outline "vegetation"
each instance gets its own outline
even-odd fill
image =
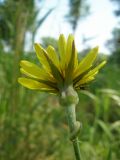
[[[34,28],[37,24],[36,18],[33,18],[32,13],[37,16],[36,6],[33,2],[20,0],[17,1],[13,0],[5,0],[0,2],[0,160],[72,160],[74,156],[72,150],[73,150],[68,137],[68,131],[65,113],[63,108],[60,105],[56,96],[29,90],[18,85],[17,80],[19,73],[18,71],[19,67],[19,59],[26,59],[38,63],[38,62],[33,51],[25,52],[24,48],[25,44],[25,36],[28,30],[34,37],[35,32],[30,28]],[[97,77],[97,80],[89,86],[87,86],[86,90],[78,92],[80,101],[77,107],[77,119],[82,122],[82,129],[79,135],[81,152],[83,160],[120,160],[120,84],[120,64],[118,58],[120,54],[120,50],[119,45],[114,45],[116,41],[113,34],[113,41],[110,42],[114,48],[111,52],[111,56],[107,56],[108,62],[102,71]],[[55,39],[49,37],[50,43],[56,45]],[[43,44],[46,45],[49,43],[47,39],[43,38]],[[51,11],[45,13],[44,21],[49,15]],[[38,2],[42,4],[42,0]],[[112,60],[114,56],[116,60]],[[42,23],[39,23],[39,28],[40,26]],[[100,56],[101,60],[102,56]]]

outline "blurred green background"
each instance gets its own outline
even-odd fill
[[[56,38],[51,36],[51,34],[45,37],[41,36],[41,31],[42,25],[46,23],[52,13],[56,14],[60,1],[56,1],[56,5],[51,5],[54,1],[46,0],[0,0],[0,160],[74,160],[73,148],[69,139],[66,117],[64,109],[59,104],[56,96],[29,90],[24,88],[17,83],[17,79],[20,75],[19,70],[19,62],[21,59],[25,59],[35,63],[39,63],[33,49],[33,44],[38,33],[41,43],[45,48],[48,44],[52,44],[57,50],[57,43]],[[115,8],[113,12],[114,18],[118,21],[118,25],[111,30],[113,30],[111,38],[106,41],[106,46],[109,50],[109,54],[99,54],[99,60],[107,59],[107,64],[101,71],[94,82],[89,86],[87,86],[87,91],[82,91],[78,92],[80,101],[77,107],[77,119],[82,122],[83,126],[79,136],[80,144],[83,160],[120,160],[120,24],[120,0],[108,0]],[[92,14],[90,10],[92,4],[87,0],[66,0],[67,6],[67,12],[63,16],[63,21],[71,27],[71,33],[75,34],[78,25],[81,25],[81,21],[87,21],[86,17]],[[83,57],[90,48],[92,48],[85,44],[89,41],[89,37],[85,37],[83,45],[80,51],[79,58]],[[53,19],[53,24],[57,23],[57,17]],[[93,45],[99,45],[97,42]],[[50,28],[49,24],[46,28]],[[51,28],[51,32],[53,32],[52,27]],[[104,27],[102,23],[101,26]]]

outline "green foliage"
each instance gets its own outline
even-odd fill
[[[114,12],[117,17],[119,17],[120,15],[120,1],[118,0],[110,0],[113,2],[118,5],[117,6],[116,8],[117,8]]]
[[[109,59],[109,61],[113,62],[115,64],[119,65],[120,63],[119,64],[120,60],[120,28],[115,28],[112,33],[113,36],[112,39],[111,39],[107,41],[107,45],[110,50],[111,52],[112,50],[112,53]]]
[[[23,20],[23,16],[24,17],[28,16],[27,20],[28,18],[27,24],[28,22],[30,26],[29,20],[31,16],[32,15],[27,13],[32,13],[36,12],[34,10],[34,5],[35,5],[33,0],[28,0],[30,1],[26,0],[27,1],[19,0],[18,1],[12,0],[5,0],[1,3],[0,4],[0,34],[2,39],[6,42],[11,45],[13,45],[13,39],[15,39],[17,33],[15,32],[18,30],[16,30],[18,19],[21,20],[21,16]],[[34,21],[30,22],[33,23],[33,22]],[[27,9],[26,7],[27,5]]]
[[[87,0],[83,1],[85,0],[69,0],[69,12],[66,16],[66,17],[70,23],[72,27],[72,28],[74,32],[76,28],[78,23],[79,19],[84,17],[88,15],[89,11],[89,5],[87,4]]]
[[[7,44],[7,45],[9,44],[11,48],[14,48],[15,42],[13,41],[16,41],[18,37],[17,36],[18,33],[16,32],[24,32],[23,36],[22,34],[20,34],[24,37],[26,32],[29,31],[32,35],[32,41],[34,41],[34,38],[37,30],[40,26],[43,23],[53,10],[53,8],[49,9],[42,17],[38,19],[38,14],[40,13],[41,9],[36,9],[35,4],[36,4],[34,0],[25,0],[27,1],[21,0],[16,1],[14,0],[5,0],[1,3],[0,4],[0,39],[4,40]],[[39,3],[43,2],[41,1],[43,0],[39,0]],[[18,29],[21,28],[22,30]]]
[[[120,60],[120,28],[118,23],[118,26],[113,29],[112,34],[112,39],[111,39],[107,41],[107,45],[111,52],[112,53],[109,60],[115,64],[119,65],[120,63],[119,64]],[[118,22],[119,22],[120,14],[120,1],[118,0],[110,0],[115,3],[112,4],[115,4],[116,9],[117,8],[114,12],[117,18],[118,18]]]
[[[60,160],[62,159],[69,160],[74,156],[72,152],[72,148],[69,141],[67,124],[66,117],[64,110],[58,103],[58,100],[56,96],[37,92],[30,91],[20,86],[20,91],[19,104],[16,105],[16,108],[12,108],[10,104],[11,98],[11,89],[12,63],[13,58],[12,54],[7,54],[1,53],[2,58],[0,62],[0,74],[2,78],[0,80],[0,125],[0,142],[1,146],[0,153],[0,158],[3,160],[11,159],[9,160],[20,160],[18,159],[27,160],[25,159],[34,160],[44,159],[47,160],[53,160],[55,159]],[[94,82],[92,85],[92,89],[93,93],[86,91],[80,92],[79,96],[80,102],[77,107],[77,119],[81,121],[83,126],[81,132],[79,136],[82,155],[83,159],[96,160],[111,160],[109,159],[119,160],[120,156],[119,152],[120,138],[119,136],[120,132],[120,123],[119,119],[120,115],[119,104],[117,100],[119,100],[119,84],[117,81],[120,77],[120,71],[114,68],[114,64],[109,64],[98,77],[98,82]],[[101,77],[104,77],[105,81],[102,85],[99,81]],[[32,56],[31,58],[29,54],[24,58],[34,61]],[[112,89],[104,89],[106,88],[114,88]],[[101,86],[99,89],[99,85]],[[117,99],[114,97],[118,97]]]

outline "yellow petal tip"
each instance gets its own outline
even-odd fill
[[[21,60],[20,62],[20,66],[25,63],[25,60]]]
[[[17,79],[18,83],[23,84],[21,82],[22,78],[19,78]]]
[[[102,66],[104,66],[107,62],[105,59],[102,63]]]
[[[34,43],[34,46],[38,45],[38,43]]]
[[[38,43],[34,43],[34,47],[35,51],[39,46],[40,48],[40,44]]]
[[[95,46],[97,47],[93,48],[96,53],[97,51],[97,54],[99,50],[99,46]]]

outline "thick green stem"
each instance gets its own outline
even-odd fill
[[[76,105],[69,105],[71,106],[67,106],[66,109],[68,121],[68,123],[70,130],[71,135],[70,138],[73,144],[75,154],[76,158],[76,160],[81,160],[81,156],[80,151],[79,143],[78,139],[77,134],[80,128],[78,127],[80,127],[79,122],[76,121],[75,106]]]
[[[76,160],[81,160],[81,156],[79,144],[78,139],[77,137],[76,139],[73,143],[74,150],[76,158]]]
[[[72,141],[74,149],[76,160],[81,160],[80,147],[79,148],[78,134],[80,130],[80,122],[76,121],[76,114],[75,109],[76,105],[78,102],[79,101],[78,96],[75,90],[74,90],[72,86],[69,86],[68,88],[61,93],[61,99],[60,101],[61,103],[64,107],[66,111],[67,115],[68,123],[70,131],[70,140]]]

